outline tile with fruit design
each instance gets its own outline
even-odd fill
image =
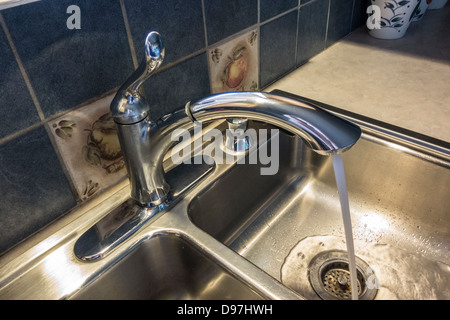
[[[258,32],[256,29],[209,50],[209,58],[211,85],[212,93],[236,91],[254,91],[258,90],[258,72],[259,68],[258,53]]]
[[[109,108],[113,95],[111,95],[86,106],[68,113],[55,120],[49,122],[48,125],[51,131],[60,154],[80,200],[83,201],[106,188],[115,184],[125,177],[126,171],[117,135],[116,126],[109,112]]]

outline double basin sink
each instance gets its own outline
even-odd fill
[[[59,223],[48,236],[0,258],[0,299],[328,299],[349,299],[344,286],[332,277],[340,272],[346,275],[344,230],[331,158],[313,153],[298,137],[280,130],[278,136],[280,151],[278,174],[260,175],[262,164],[236,163],[205,166],[188,165],[177,173],[173,186],[181,176],[188,180],[200,170],[203,177],[181,195],[164,211],[154,216],[139,230],[102,258],[84,261],[75,255],[74,248],[80,236],[104,219],[108,219],[109,212],[125,216],[130,207],[129,188],[126,182],[81,213],[71,213],[75,218]],[[357,261],[362,299],[450,299],[450,266],[450,200],[448,189],[450,182],[450,145],[446,143],[319,103],[324,108],[359,125],[364,133],[357,144],[342,155],[346,174]],[[270,125],[250,121],[250,128],[272,129]],[[167,172],[175,166],[168,161]],[[99,226],[97,236],[104,237]],[[268,147],[260,144],[256,149]]]

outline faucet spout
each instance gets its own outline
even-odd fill
[[[187,103],[186,110],[192,120],[200,122],[225,118],[243,118],[267,122],[298,135],[317,153],[325,155],[330,155],[346,151],[355,144],[361,135],[361,129],[354,124],[341,118],[337,117],[313,104],[301,102],[288,98],[272,94],[260,92],[232,92],[214,95],[194,102]]]

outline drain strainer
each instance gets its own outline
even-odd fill
[[[350,271],[349,273],[347,252],[343,251],[326,251],[315,256],[311,261],[309,268],[309,280],[314,290],[320,298],[327,300],[347,300],[351,299]],[[377,293],[377,289],[368,288],[366,284],[367,278],[366,271],[371,270],[368,264],[356,256],[357,282],[358,296],[360,300],[373,300]]]

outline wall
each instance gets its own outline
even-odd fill
[[[0,11],[0,110],[2,117],[0,130],[0,254],[95,194],[126,176],[123,164],[107,141],[113,141],[111,122],[104,114],[114,93],[133,71],[143,56],[143,41],[148,30],[158,30],[163,37],[166,47],[166,58],[160,71],[144,87],[151,106],[151,117],[155,119],[184,105],[186,101],[207,95],[213,91],[213,62],[217,57],[216,53],[226,50],[228,41],[250,33],[248,43],[257,45],[254,49],[257,55],[252,62],[256,69],[256,77],[250,89],[261,89],[296,68],[364,23],[364,0],[156,0],[152,1],[132,0],[42,0]],[[66,24],[73,11],[65,12],[71,4],[80,7],[80,29],[69,29]],[[90,170],[113,171],[117,175],[102,185],[91,178]],[[88,163],[86,168],[78,166],[83,160]],[[77,138],[84,144],[74,148]],[[78,182],[82,175],[85,186]],[[98,132],[103,140],[96,139]]]

